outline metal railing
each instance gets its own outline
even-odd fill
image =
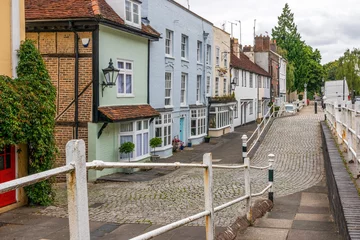
[[[351,104],[351,102],[346,103],[348,104],[327,101],[323,104],[325,104],[325,110],[324,108],[325,117],[335,136],[338,144],[345,144],[347,148],[347,157],[350,161],[354,161],[357,165],[357,171],[360,171],[359,165],[360,161],[360,103]]]
[[[135,163],[105,162],[98,160],[86,163],[85,144],[83,140],[70,140],[66,146],[66,166],[60,167],[0,184],[0,194],[9,191],[36,183],[57,175],[63,173],[67,173],[67,187],[68,209],[70,240],[86,240],[90,239],[89,223],[89,216],[87,184],[87,169],[101,170],[105,168],[138,168],[177,167],[200,168],[204,168],[204,186],[205,210],[196,214],[177,221],[131,239],[134,240],[142,240],[149,239],[196,220],[205,217],[206,235],[207,240],[214,240],[214,213],[242,201],[246,200],[246,210],[249,221],[252,219],[251,201],[252,197],[261,196],[267,191],[269,192],[269,199],[273,201],[273,178],[274,174],[273,165],[275,156],[270,153],[268,157],[269,165],[263,167],[255,166],[251,166],[249,158],[245,158],[244,165],[212,165],[212,153],[207,153],[203,155],[203,163],[188,164],[178,163]],[[245,195],[216,207],[213,204],[213,168],[224,169],[244,169]],[[269,169],[269,183],[261,192],[255,193],[251,193],[250,174],[250,168],[260,170]]]

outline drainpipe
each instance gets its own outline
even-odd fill
[[[147,58],[148,63],[147,74],[148,75],[147,78],[147,103],[150,104],[150,88],[149,90],[150,84],[150,40],[148,40],[148,60]]]
[[[72,22],[69,22],[70,27],[72,31],[74,34],[75,55],[75,75],[74,88],[75,112],[74,120],[75,124],[75,139],[78,139],[78,131],[79,127],[78,114],[79,116],[78,109],[78,98],[79,78],[79,53],[78,42],[79,38],[78,33],[74,30]]]

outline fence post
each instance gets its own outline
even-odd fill
[[[207,166],[204,171],[204,187],[205,205],[205,209],[206,211],[210,211],[210,215],[205,216],[206,226],[206,240],[213,240],[214,238],[214,217],[213,196],[212,194],[213,190],[213,181],[212,160],[212,154],[210,153],[205,153],[203,156],[203,164]]]
[[[273,165],[275,158],[274,154],[269,154],[268,157],[269,166],[270,166],[268,171],[269,183],[273,185],[269,188],[268,197],[270,201],[274,202],[274,195],[273,193],[274,187],[273,183],[274,179],[274,172]]]
[[[243,162],[245,162],[245,158],[247,157],[247,142],[248,138],[247,135],[244,134],[242,137],[242,154]]]
[[[251,199],[251,191],[250,172],[250,160],[247,156],[244,161],[245,168],[244,171],[245,189],[245,195],[249,196],[248,197],[246,200],[246,209],[247,217],[248,221],[252,222],[252,218]]]
[[[67,174],[67,185],[68,207],[69,222],[70,240],[86,240],[90,239],[89,224],[88,202],[87,181],[87,176],[85,148],[85,142],[82,140],[72,140],[67,143],[66,148],[66,164],[71,164],[75,165],[75,170]]]

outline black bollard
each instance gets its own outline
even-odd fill
[[[317,114],[317,102],[315,100],[314,106],[315,110],[315,114]]]

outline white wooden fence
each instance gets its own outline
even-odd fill
[[[359,174],[360,148],[360,103],[351,104],[350,102],[325,101],[325,117],[335,136],[338,144],[345,144],[347,152],[347,159],[349,159],[357,164],[357,169]]]
[[[203,163],[189,164],[177,163],[133,163],[105,162],[98,160],[86,163],[85,155],[85,144],[83,140],[70,140],[66,146],[66,166],[60,167],[40,173],[17,179],[0,184],[0,194],[9,191],[36,183],[57,175],[63,173],[67,173],[67,186],[70,240],[86,240],[90,239],[89,223],[88,196],[87,187],[87,169],[92,169],[101,170],[105,168],[142,168],[173,167],[204,168],[204,192],[205,202],[204,211],[180,220],[131,239],[134,240],[142,240],[149,239],[201,218],[205,216],[206,222],[206,240],[214,240],[214,213],[246,199],[246,206],[249,220],[251,217],[251,201],[252,197],[260,196],[269,190],[269,196],[273,197],[273,165],[275,156],[270,153],[268,157],[269,165],[264,167],[256,166],[251,166],[249,158],[245,158],[244,165],[212,165],[212,153],[207,153],[203,155]],[[244,171],[245,191],[245,195],[226,203],[216,207],[213,204],[213,168],[224,169],[241,169]],[[252,193],[250,181],[250,169],[256,169],[258,170],[269,169],[269,182],[260,193]]]

